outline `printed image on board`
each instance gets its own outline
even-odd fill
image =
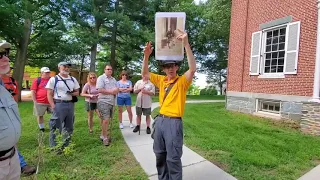
[[[176,38],[179,34],[180,33],[176,30],[179,29],[184,32],[185,28],[185,24],[186,14],[182,12],[162,12],[160,13],[156,13],[155,20],[155,41],[156,39],[155,46],[155,56],[156,60],[175,60],[179,61],[183,60],[184,56],[184,48],[182,42],[176,39]]]

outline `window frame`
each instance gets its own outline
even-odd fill
[[[286,56],[287,52],[288,38],[287,39],[288,33],[288,28],[289,23],[285,23],[287,24],[283,24],[267,28],[262,30],[262,35],[260,53],[260,66],[259,70],[260,72],[258,78],[284,78],[285,76],[285,72]],[[286,29],[285,37],[284,56],[284,63],[283,72],[275,73],[265,73],[265,67],[266,55],[266,51],[265,53],[266,48],[267,32],[279,29],[284,28]]]

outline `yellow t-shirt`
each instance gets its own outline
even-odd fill
[[[172,83],[173,83],[175,79],[168,81],[166,76],[154,74],[155,73],[150,73],[150,80],[155,86],[159,88],[159,100],[161,109],[159,113],[170,117],[182,117],[184,113],[185,104],[187,91],[192,82],[193,81],[188,81],[185,75],[175,77],[179,78],[174,85],[167,96],[164,103],[163,102],[164,97],[165,93],[165,89]]]

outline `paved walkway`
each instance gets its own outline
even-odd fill
[[[146,124],[144,116],[142,119],[141,135],[132,132],[133,129],[129,128],[129,119],[126,110],[123,114],[123,123],[125,127],[122,131],[123,136],[127,144],[133,153],[135,157],[149,177],[150,180],[157,180],[157,172],[156,167],[155,156],[153,152],[153,140],[150,135],[146,134]],[[183,154],[182,158],[183,172],[183,180],[210,180],[214,179],[221,180],[235,180],[237,179],[222,170],[196,153],[190,149],[183,145]],[[202,100],[200,101],[187,101],[187,103],[195,103],[218,102],[225,102],[225,100]],[[133,117],[133,122],[135,125],[135,107],[132,107]],[[153,109],[159,106],[159,103],[152,103],[152,109]]]

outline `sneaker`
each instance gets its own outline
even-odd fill
[[[119,128],[122,129],[124,128],[123,124],[121,123],[120,122]]]
[[[131,122],[130,124],[130,128],[134,128],[134,126]]]
[[[100,136],[100,140],[103,141],[104,140],[104,136]]]
[[[151,134],[151,130],[150,127],[147,127],[146,133],[149,134]]]
[[[140,130],[140,126],[138,125],[134,128],[133,132],[135,133],[139,131]]]
[[[109,146],[110,140],[109,142],[108,138],[104,138],[103,140],[103,144],[106,146]]]
[[[24,176],[29,176],[35,173],[36,172],[36,168],[28,165],[27,165],[22,168],[21,169],[21,174],[26,175]]]

